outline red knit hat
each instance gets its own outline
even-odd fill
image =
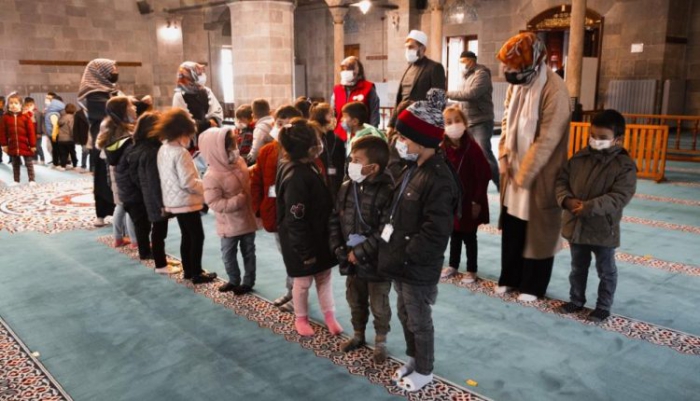
[[[430,148],[438,148],[444,137],[444,123],[442,112],[446,103],[445,90],[434,88],[429,90],[424,101],[418,101],[399,114],[396,129],[399,134],[422,146]]]

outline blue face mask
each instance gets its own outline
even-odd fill
[[[419,155],[418,153],[408,153],[408,145],[400,140],[396,142],[395,147],[401,159],[403,159],[407,161],[414,162],[418,159]]]
[[[349,133],[351,130],[349,126],[345,120],[342,120],[341,125],[342,129]]]

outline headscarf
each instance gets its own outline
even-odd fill
[[[199,77],[204,73],[204,66],[195,62],[189,61],[185,61],[178,67],[177,82],[177,86],[185,93],[195,93],[203,87],[198,82]]]
[[[111,92],[115,89],[115,84],[109,81],[110,76],[116,64],[114,60],[98,58],[89,62],[84,71],[81,81],[78,94],[78,99],[81,100],[85,98],[88,94],[96,92]]]
[[[496,58],[508,67],[523,72],[533,69],[540,64],[546,53],[546,49],[544,44],[533,32],[524,32],[511,37],[501,48],[497,54]]]

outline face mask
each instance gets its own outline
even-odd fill
[[[463,74],[464,73],[466,74],[470,69],[469,65],[467,64],[461,64],[461,69]]]
[[[275,126],[270,132],[270,136],[275,140],[278,140],[279,132],[280,131],[278,127]]]
[[[108,81],[112,83],[116,83],[117,82],[119,77],[119,73],[111,73],[109,77],[108,76]]]
[[[353,83],[355,76],[355,75],[354,71],[350,70],[345,70],[340,72],[341,84],[342,85],[349,85]]]
[[[235,149],[230,151],[229,150],[228,157],[229,164],[235,164],[240,156],[240,152],[239,149]]]
[[[197,83],[200,85],[205,85],[207,81],[207,78],[206,73],[202,73],[202,74],[198,76]]]
[[[458,139],[462,137],[466,129],[465,124],[461,123],[455,123],[453,124],[445,127],[445,134],[451,139]]]
[[[49,106],[51,102],[51,101],[50,99],[46,99],[45,102],[45,106]]]
[[[240,130],[242,130],[246,128],[246,124],[242,123],[240,123],[240,122],[236,124],[236,128]]]
[[[614,139],[612,140],[597,140],[593,138],[589,138],[589,144],[592,149],[598,150],[602,150],[607,149],[612,147],[614,143]]]
[[[506,72],[504,73],[506,81],[511,84],[516,85],[524,84],[528,83],[531,78],[535,72],[535,70],[530,70],[523,72]]]
[[[342,129],[349,133],[351,132],[351,129],[347,122],[348,121],[343,120],[341,123],[341,127],[344,128]]]
[[[417,61],[418,59],[418,51],[415,49],[406,49],[405,54],[406,59],[409,63],[413,63]]]
[[[348,175],[351,180],[357,183],[363,182],[367,177],[367,175],[362,174],[363,165],[359,163],[352,163],[352,162],[348,164]]]
[[[397,141],[395,147],[400,157],[401,158],[407,161],[411,161],[415,162],[418,158],[420,156],[416,153],[412,154],[408,153],[408,146],[405,142],[399,141]]]

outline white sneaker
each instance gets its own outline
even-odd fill
[[[441,277],[439,278],[443,279],[447,279],[455,275],[457,271],[457,269],[453,267],[449,266],[447,266],[442,269]]]
[[[170,265],[163,267],[159,268],[155,268],[155,272],[159,274],[176,274],[181,272],[183,270],[179,267]]]
[[[11,182],[6,185],[8,187],[15,187],[21,185],[17,182]]]
[[[93,224],[96,227],[101,227],[105,226],[105,223],[104,218],[98,218],[100,217],[96,218]]]
[[[533,302],[537,300],[537,296],[530,294],[521,293],[518,297],[517,299],[522,302]]]
[[[477,277],[476,273],[468,272],[463,276],[463,277],[460,282],[462,284],[470,284],[475,282],[477,278]]]
[[[29,184],[31,186],[35,186],[38,184],[34,181],[30,181]]]
[[[494,293],[497,294],[504,294],[507,292],[512,290],[512,287],[504,286],[497,286],[496,288],[495,286]]]

